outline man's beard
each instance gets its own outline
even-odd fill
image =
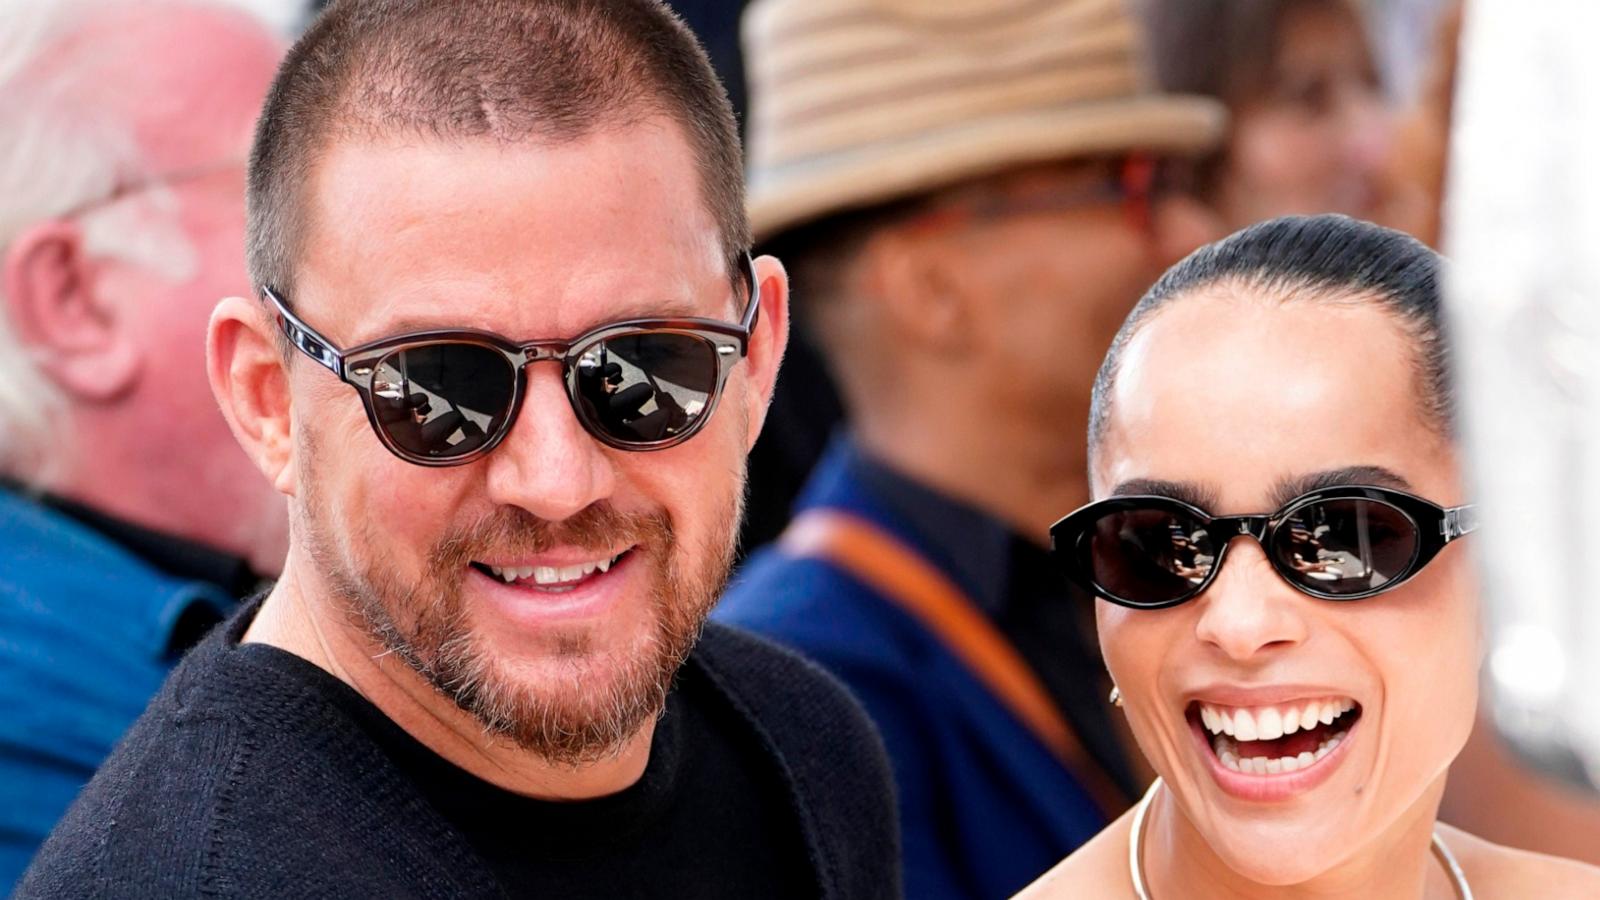
[[[577,767],[616,755],[648,721],[662,713],[676,674],[698,638],[706,617],[719,596],[731,565],[743,491],[735,491],[728,513],[713,520],[730,524],[705,547],[679,548],[669,516],[626,516],[602,501],[561,522],[546,522],[519,508],[502,507],[478,523],[453,530],[431,548],[418,581],[407,585],[385,561],[361,552],[377,545],[372,522],[356,524],[357,541],[346,540],[350,526],[328,521],[328,510],[306,478],[303,517],[311,556],[349,620],[473,717],[490,737],[506,739],[552,763]],[[523,685],[473,630],[461,594],[471,561],[525,557],[559,546],[592,549],[604,554],[631,544],[635,564],[656,569],[649,606],[655,627],[642,639],[620,647],[594,647],[591,633],[574,631],[550,634],[550,657],[565,661],[557,687]]]

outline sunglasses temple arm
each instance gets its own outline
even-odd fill
[[[1471,533],[1476,530],[1479,523],[1474,505],[1465,505],[1458,507],[1446,509],[1440,526],[1445,543]]]
[[[747,341],[754,328],[759,317],[760,305],[760,284],[753,257],[746,251],[745,256],[745,263],[750,293],[750,300],[741,325]]]
[[[333,345],[291,312],[284,301],[271,287],[262,286],[262,292],[274,306],[284,332],[288,339],[307,356],[343,379],[343,356]]]

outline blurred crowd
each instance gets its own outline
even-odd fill
[[[1340,213],[1400,229],[1438,247],[1459,7],[1446,0],[975,0],[951,4],[905,0],[686,0],[672,4],[700,37],[741,115],[756,252],[778,256],[788,271],[795,331],[751,466],[737,568],[712,619],[758,632],[811,658],[848,687],[879,729],[895,776],[905,892],[910,897],[1010,897],[1128,808],[1151,776],[1110,705],[1089,596],[1057,574],[1047,555],[1050,523],[1089,500],[1085,438],[1096,372],[1128,309],[1164,270],[1197,248],[1253,223],[1287,214]],[[263,479],[216,409],[205,350],[207,322],[220,297],[258,295],[244,269],[247,158],[258,112],[287,44],[318,12],[314,4],[188,0],[0,0],[0,895],[8,892],[64,812],[188,648],[281,573],[288,537],[282,486]],[[1519,769],[1481,728],[1445,801],[1446,818],[1506,843],[1596,860],[1600,809]]]

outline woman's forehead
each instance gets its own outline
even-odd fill
[[[1312,299],[1279,301],[1219,294],[1181,299],[1151,318],[1126,347],[1111,399],[1111,420],[1095,463],[1095,492],[1098,497],[1133,479],[1148,479],[1188,483],[1215,493],[1220,502],[1260,503],[1275,497],[1283,483],[1321,472],[1364,466],[1385,469],[1421,490],[1425,468],[1437,465],[1441,442],[1419,403],[1416,358],[1401,323],[1377,305]]]

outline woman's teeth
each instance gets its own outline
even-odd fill
[[[1347,698],[1335,698],[1280,707],[1244,708],[1231,708],[1202,703],[1199,708],[1202,723],[1208,731],[1215,735],[1226,734],[1242,741],[1273,740],[1300,730],[1310,730],[1319,724],[1328,725],[1355,707],[1354,701]]]
[[[1325,698],[1286,705],[1252,708],[1224,707],[1206,703],[1198,703],[1198,715],[1217,757],[1226,769],[1247,774],[1268,775],[1294,772],[1313,764],[1338,747],[1359,715],[1359,706],[1350,698]]]
[[[616,560],[608,558],[601,560],[565,567],[534,566],[530,567],[506,567],[488,566],[489,572],[508,583],[531,578],[536,585],[545,586],[564,584],[580,580],[597,571],[606,573]]]
[[[1225,735],[1215,737],[1213,745],[1219,759],[1225,767],[1233,771],[1250,774],[1277,774],[1293,772],[1309,766],[1321,759],[1338,746],[1343,740],[1346,732],[1341,731],[1326,738],[1320,743],[1315,751],[1302,751],[1298,755],[1269,758],[1260,756],[1240,758],[1238,744]]]

